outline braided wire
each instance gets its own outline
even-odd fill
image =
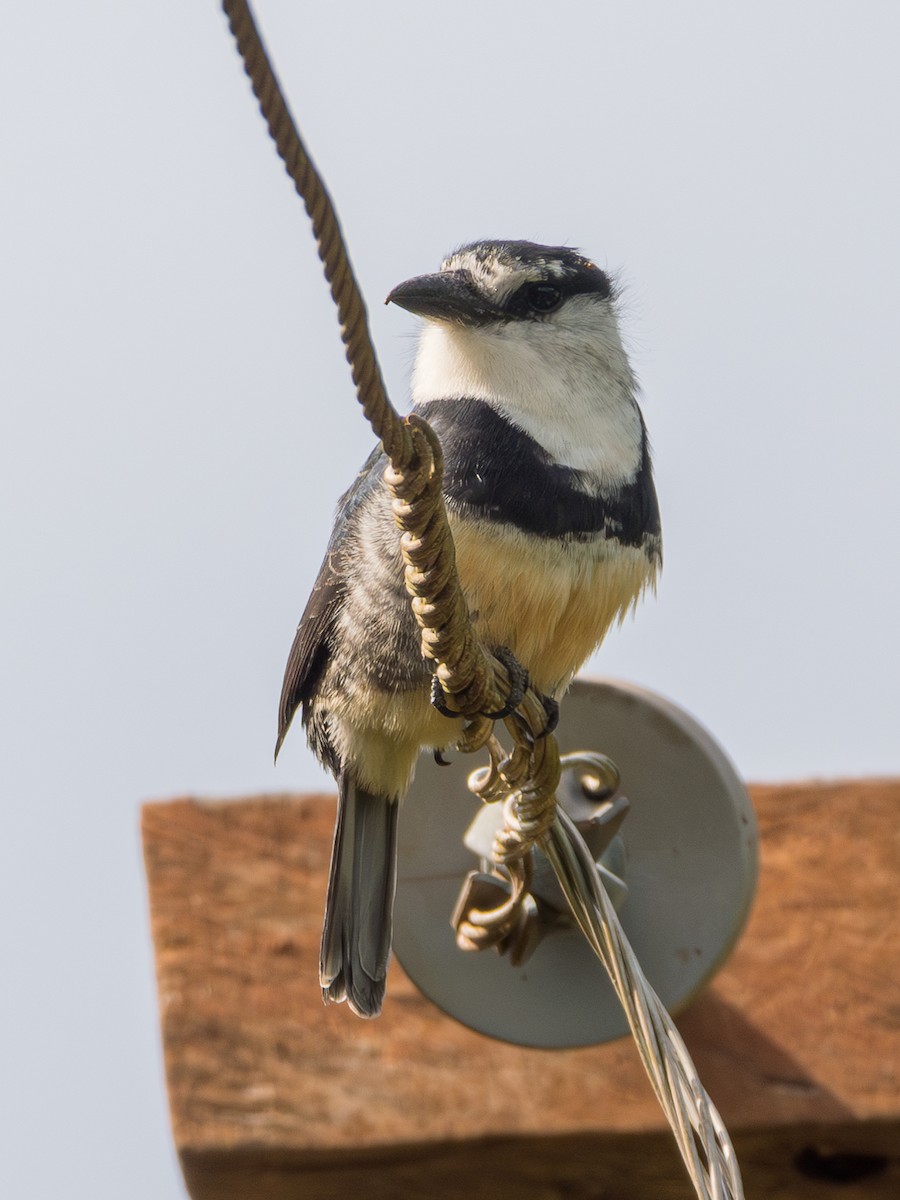
[[[456,570],[453,541],[442,496],[442,455],[438,436],[421,417],[401,418],[389,401],[368,328],[366,308],[349,261],[333,203],[299,135],[245,0],[223,0],[223,7],[270,134],[310,218],[320,259],[338,312],[341,335],[359,403],[391,462],[384,479],[393,495],[394,518],[400,529],[406,585],[421,633],[423,655],[430,661],[452,709],[469,718],[458,748],[470,751],[489,745],[491,762],[477,788],[485,800],[504,798],[504,827],[495,842],[493,857],[510,875],[514,899],[493,912],[467,914],[473,947],[496,944],[496,932],[514,925],[528,896],[529,852],[538,843],[550,860],[579,925],[608,972],[625,1011],[648,1076],[670,1124],[700,1200],[741,1200],[743,1194],[736,1159],[724,1125],[702,1086],[679,1034],[641,971],[582,839],[555,802],[561,763],[556,739],[546,732],[547,715],[539,696],[530,688],[515,713],[504,721],[515,745],[508,756],[492,736],[494,722],[482,714],[503,709],[511,682],[506,668],[483,649],[474,633]]]
[[[366,309],[348,256],[334,205],[292,118],[246,0],[223,0],[223,8],[271,137],[310,218],[318,252],[338,313],[341,335],[359,402],[390,461],[386,480],[394,495],[394,517],[403,534],[402,547],[406,568],[406,581],[422,636],[422,652],[432,664],[451,707],[478,725],[468,736],[473,747],[483,743],[490,731],[480,714],[503,708],[510,684],[507,671],[494,657],[488,657],[474,635],[456,571],[453,544],[442,496],[442,459],[439,440],[425,421],[414,416],[402,419],[389,401],[369,331]],[[542,727],[535,721],[535,728],[524,732],[537,737]]]
[[[703,1087],[687,1049],[664,1006],[648,982],[631,947],[585,843],[570,817],[559,807],[554,823],[539,843],[551,863],[577,923],[605,967],[627,1019],[648,1078],[672,1130],[698,1197],[704,1200],[743,1200],[743,1187],[734,1148],[719,1113]]]
[[[368,328],[367,311],[346,250],[335,209],[328,192],[300,136],[258,32],[248,4],[242,0],[223,0],[223,8],[271,137],[311,221],[319,255],[338,314],[341,336],[359,401],[371,425],[392,461],[403,467],[412,460],[413,448],[408,428],[389,401]]]

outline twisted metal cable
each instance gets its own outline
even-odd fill
[[[587,847],[573,823],[564,811],[558,808],[556,819],[540,843],[556,874],[576,921],[607,971],[627,1019],[647,1075],[675,1137],[680,1152],[697,1194],[703,1200],[743,1200],[743,1187],[734,1148],[719,1113],[703,1087],[684,1042],[654,990],[648,982],[629,943]]]
[[[504,666],[487,655],[474,636],[455,568],[455,556],[442,496],[442,460],[439,441],[425,421],[414,416],[402,419],[389,401],[369,331],[366,309],[349,259],[333,203],[292,118],[246,0],[223,0],[223,8],[270,134],[310,218],[318,252],[338,313],[341,335],[360,405],[389,459],[388,483],[394,494],[394,517],[402,531],[407,587],[414,599],[414,612],[422,630],[423,654],[432,662],[450,707],[477,724],[469,736],[473,747],[484,742],[490,731],[480,714],[503,709],[511,682]],[[535,737],[542,727],[535,722]]]
[[[489,744],[492,762],[478,788],[486,799],[504,797],[504,827],[495,843],[492,857],[510,873],[515,902],[499,906],[507,930],[516,920],[527,895],[530,847],[538,843],[550,860],[579,925],[607,969],[628,1018],[642,1061],[673,1131],[700,1200],[741,1200],[743,1195],[736,1161],[725,1127],[703,1089],[683,1042],[646,980],[622,930],[585,844],[554,800],[561,770],[556,738],[545,734],[547,715],[539,696],[530,688],[515,713],[505,721],[515,746],[508,756],[492,738],[493,721],[482,714],[503,708],[511,681],[505,667],[482,649],[473,631],[455,567],[455,552],[442,496],[442,456],[438,437],[427,423],[414,415],[403,420],[389,402],[368,329],[366,310],[345,249],[334,206],[295,127],[245,0],[223,0],[223,7],[273,140],[310,218],[319,254],[338,312],[342,338],[360,405],[391,461],[384,479],[393,495],[393,515],[400,529],[406,584],[421,633],[423,654],[432,664],[450,705],[469,720],[459,748],[470,751]],[[500,923],[494,913],[469,913],[473,944],[493,944],[481,933]]]
[[[223,8],[271,137],[310,219],[318,251],[338,314],[341,336],[359,401],[372,427],[392,461],[406,467],[413,454],[412,439],[404,422],[390,404],[368,328],[367,311],[347,253],[333,203],[299,134],[263,45],[248,4],[242,0],[223,0]]]
[[[507,678],[505,668],[484,653],[473,630],[456,569],[455,549],[442,494],[443,458],[440,440],[425,419],[413,414],[406,418],[415,452],[414,466],[399,467],[392,462],[383,475],[390,494],[394,519],[401,532],[400,545],[404,563],[406,589],[411,598],[411,607],[420,630],[422,652],[441,684],[448,707],[478,723],[479,737],[473,743],[473,748],[488,735],[493,723],[479,714],[501,708],[506,697],[497,680]]]

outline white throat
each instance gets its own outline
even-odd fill
[[[485,401],[540,444],[557,463],[590,473],[605,490],[629,481],[641,467],[642,423],[634,396],[635,383],[611,312],[598,328],[597,310],[569,304],[565,323],[513,322],[471,328],[440,321],[426,320],[411,380],[414,403],[470,398]]]

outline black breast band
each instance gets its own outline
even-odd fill
[[[486,402],[469,398],[423,403],[414,409],[431,423],[441,439],[445,457],[444,491],[450,509],[458,514],[511,525],[534,536],[588,538],[605,535],[626,545],[640,546],[647,535],[659,535],[660,521],[645,431],[642,423],[642,452],[639,470],[632,480],[613,491],[600,494],[586,490],[590,475],[558,463],[528,434],[514,426]]]

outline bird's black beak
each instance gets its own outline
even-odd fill
[[[481,324],[497,315],[476,287],[471,274],[464,270],[455,270],[416,277],[398,285],[388,296],[385,303],[394,303],[418,316],[469,325]]]

